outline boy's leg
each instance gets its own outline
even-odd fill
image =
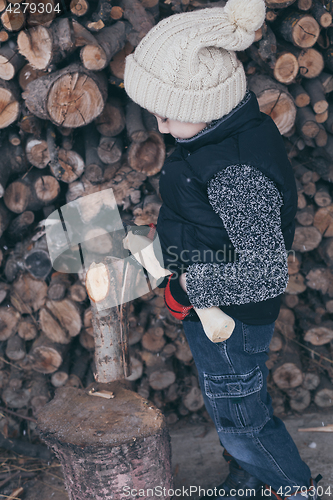
[[[214,422],[222,444],[243,469],[277,491],[282,487],[285,495],[294,493],[297,487],[310,487],[311,474],[307,465],[302,461],[296,446],[282,421],[273,415],[273,410],[266,382],[268,371],[265,363],[268,358],[267,353],[274,329],[274,322],[270,325],[247,325],[235,319],[236,327],[230,338],[223,342],[215,344],[207,338],[200,322],[183,321],[184,331],[190,346],[199,375],[199,380],[207,410]]]

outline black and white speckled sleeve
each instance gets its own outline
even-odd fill
[[[274,182],[255,167],[242,165],[234,165],[228,167],[214,176],[208,183],[207,192],[210,203],[215,211],[221,218],[231,241],[239,257],[238,261],[230,263],[204,263],[191,264],[186,271],[186,282],[187,292],[190,302],[197,308],[202,308],[221,305],[238,305],[253,302],[259,302],[276,296],[284,292],[288,283],[288,275],[287,254],[281,227],[280,207],[283,203],[282,197]]]

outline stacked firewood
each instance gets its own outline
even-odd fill
[[[173,138],[159,134],[155,118],[128,99],[123,89],[124,60],[157,21],[174,13],[225,5],[225,1],[205,2],[197,0],[99,0],[71,0],[65,13],[54,0],[38,0],[46,6],[43,12],[34,11],[34,2],[23,3],[0,0],[0,129],[1,153],[0,172],[0,381],[2,404],[23,416],[37,415],[38,409],[53,397],[55,388],[65,385],[84,388],[94,381],[94,342],[91,310],[83,273],[58,272],[53,269],[45,237],[45,219],[59,208],[84,196],[112,188],[121,217],[141,225],[156,223],[161,203],[158,186],[159,174],[165,158],[174,148]],[[326,0],[267,0],[266,20],[248,51],[239,54],[247,72],[249,88],[257,94],[261,110],[272,117],[283,136],[296,179],[298,191],[298,207],[294,245],[289,257],[290,278],[270,349],[267,365],[270,370],[269,385],[276,413],[302,411],[312,404],[319,408],[333,406],[333,203],[331,185],[333,181],[333,27],[333,2]],[[158,288],[131,302],[129,339],[133,373],[128,378],[134,389],[164,411],[169,424],[188,414],[206,415],[195,366],[181,324],[170,315],[164,306],[163,291]],[[89,228],[89,234],[82,235],[91,254],[101,257],[112,254],[113,240],[104,228]],[[0,419],[0,431],[9,436],[18,432],[17,420],[9,415]]]

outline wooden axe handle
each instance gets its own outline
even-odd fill
[[[171,271],[162,268],[155,255],[151,239],[141,235],[133,235],[130,231],[123,241],[124,248],[128,249],[134,257],[155,279],[172,274]],[[220,308],[213,306],[213,307],[201,309],[194,308],[201,321],[204,330],[208,338],[215,343],[223,341],[230,337],[235,327],[235,323],[233,319],[224,313]]]

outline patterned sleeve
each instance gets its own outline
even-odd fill
[[[278,296],[285,291],[289,279],[288,275],[287,254],[281,227],[280,207],[283,203],[283,199],[274,182],[256,168],[248,165],[234,165],[228,167],[214,176],[207,185],[207,192],[210,204],[222,220],[225,228],[238,256],[237,261],[230,263],[201,263],[191,264],[186,271],[186,284],[188,297],[193,306],[200,309],[212,306],[225,305],[238,305],[253,302],[258,302]]]

